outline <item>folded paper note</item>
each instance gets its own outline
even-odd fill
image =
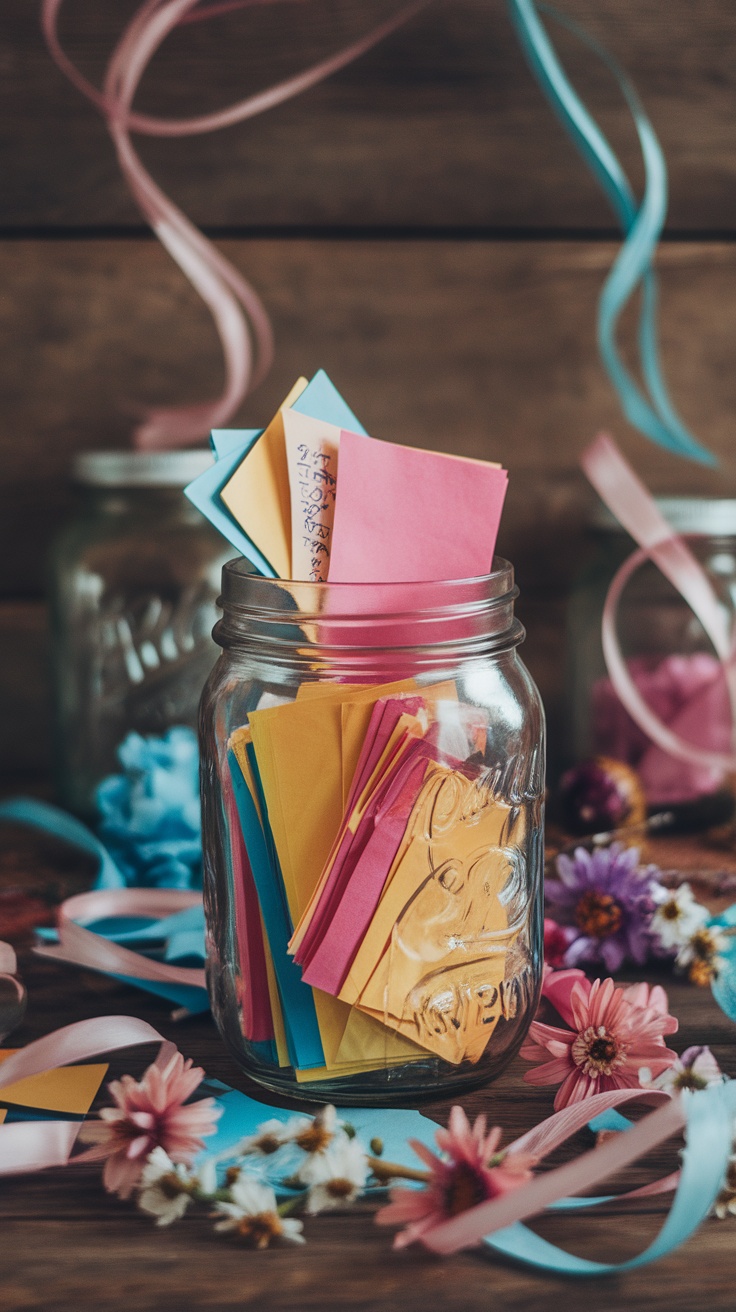
[[[242,527],[256,547],[269,563],[276,577],[291,578],[290,527],[290,492],[284,445],[283,408],[292,404],[307,386],[307,379],[300,378],[260,437],[245,455],[230,479],[221,488],[220,497],[235,521]]]
[[[340,427],[349,427],[363,434],[362,427],[325,373],[320,370],[309,383],[303,378],[299,379],[262,435],[245,454],[228,480],[221,485],[221,500],[233,518],[269,565],[268,573],[284,578],[300,577],[292,574],[291,549],[292,525],[291,496],[284,430],[283,412],[287,407]]]
[[[340,427],[286,408],[283,412],[286,455],[291,499],[291,578],[325,583],[328,576],[336,494]]]
[[[497,465],[397,445],[343,431],[340,441],[339,473],[329,572],[329,582],[409,582],[465,579],[487,574],[491,568],[507,484],[507,473]]]

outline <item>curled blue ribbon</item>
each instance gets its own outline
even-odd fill
[[[538,6],[590,48],[612,72],[631,112],[641,148],[645,172],[645,187],[642,201],[638,206],[631,185],[617,156],[566,76],[532,0],[508,0],[509,13],[528,63],[561,122],[606,195],[626,238],[602,289],[598,309],[598,345],[604,367],[618,395],[627,420],[644,435],[671,452],[709,466],[717,465],[717,460],[686,427],[672,404],[659,362],[657,315],[657,283],[652,261],[665,221],[668,197],[666,162],[658,138],[633,86],[613,57],[577,24],[546,4]],[[639,285],[643,286],[638,341],[642,375],[649,396],[642,391],[622,361],[615,338],[622,311]]]

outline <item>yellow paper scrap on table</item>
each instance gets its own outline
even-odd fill
[[[0,1102],[31,1108],[80,1116],[86,1115],[108,1070],[108,1063],[61,1067],[27,1077],[0,1089]],[[17,1049],[0,1050],[0,1064],[12,1055]]]
[[[247,453],[230,479],[221,490],[221,498],[239,525],[271,565],[279,578],[291,578],[291,502],[282,411],[295,402],[308,385],[308,380],[302,376],[296,382],[268,426]]]

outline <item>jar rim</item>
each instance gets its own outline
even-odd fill
[[[317,583],[268,578],[253,572],[250,562],[241,557],[223,565],[220,604],[224,614],[214,631],[215,640],[223,647],[271,645],[272,650],[284,650],[295,643],[337,651],[457,648],[479,650],[482,646],[515,643],[523,638],[523,629],[514,616],[514,601],[518,595],[512,564],[497,556],[491,573],[470,579],[389,583]]]
[[[184,487],[212,466],[214,458],[209,448],[190,448],[185,450],[150,451],[121,450],[87,451],[77,453],[72,464],[72,480],[79,485],[101,489],[158,488],[180,489]]]
[[[430,610],[434,612],[447,608],[511,600],[519,592],[515,587],[513,565],[503,558],[495,556],[491,573],[463,579],[427,580],[392,582],[318,582],[272,578],[256,573],[249,561],[243,556],[228,560],[222,567],[222,592],[218,603],[225,609],[242,607],[270,613],[282,609],[274,604],[281,594],[285,599],[284,613],[293,620],[295,609],[301,617],[333,615],[342,619],[352,616],[363,619],[368,615],[408,613]],[[380,601],[389,606],[388,611],[374,604]],[[334,607],[326,603],[329,597],[337,603]]]

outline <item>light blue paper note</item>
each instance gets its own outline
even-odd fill
[[[290,1059],[301,1070],[325,1065],[324,1053],[311,989],[303,983],[300,969],[287,951],[292,928],[287,916],[280,888],[280,873],[274,869],[264,834],[250,790],[244,780],[235,754],[231,750],[228,755],[235,800],[271,952],[274,968],[283,1006],[283,1014]]]
[[[229,542],[249,560],[260,573],[268,577],[275,577],[274,571],[266,559],[237,523],[225,506],[220,497],[221,490],[232,476],[247,452],[261,434],[262,430],[243,430],[244,442],[233,451],[217,460],[213,466],[184,488],[185,495]]]

